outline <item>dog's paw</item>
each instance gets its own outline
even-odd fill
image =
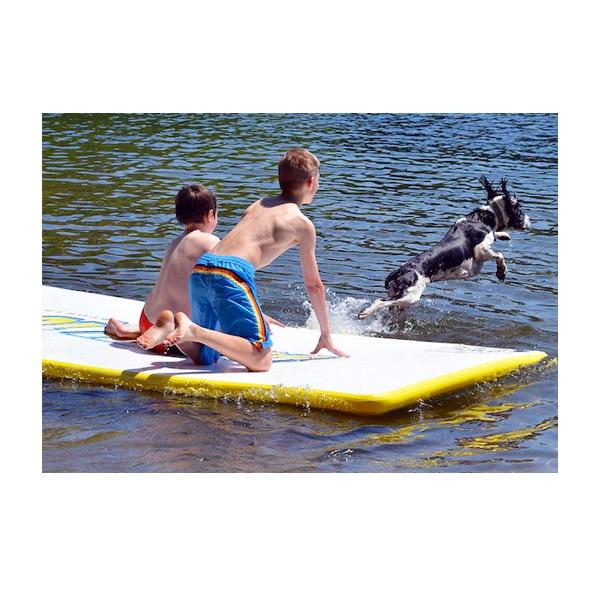
[[[368,317],[381,307],[380,306],[385,303],[382,299],[378,299],[369,306],[360,311],[357,316],[357,319],[362,320]]]
[[[506,268],[498,268],[496,272],[496,275],[499,281],[503,282],[505,280],[507,271]]]

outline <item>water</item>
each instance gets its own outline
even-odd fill
[[[221,218],[216,234],[223,236],[238,220],[244,206],[259,197],[277,192],[277,160],[288,147],[306,146],[321,159],[321,189],[306,213],[317,226],[319,266],[328,290],[334,331],[411,339],[545,350],[552,360],[527,371],[383,417],[354,417],[330,412],[229,400],[193,399],[51,381],[43,384],[43,470],[50,471],[557,471],[557,119],[555,115],[437,115],[346,114],[116,115],[45,115],[43,119],[43,284],[143,300],[156,277],[167,242],[180,231],[173,215],[173,196],[184,183],[201,182],[217,193]],[[495,265],[487,262],[477,279],[431,284],[418,305],[396,320],[382,313],[372,320],[358,321],[354,318],[359,309],[383,293],[383,282],[388,272],[437,241],[457,218],[466,214],[485,198],[477,179],[482,174],[496,181],[505,175],[531,218],[532,230],[513,233],[513,241],[495,243],[507,260],[508,274],[504,284],[495,279]],[[293,249],[259,274],[257,282],[265,311],[290,325],[316,324],[303,288],[297,251]]]

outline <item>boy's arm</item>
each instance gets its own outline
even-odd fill
[[[325,288],[321,280],[316,257],[316,233],[313,224],[307,220],[303,220],[297,236],[299,246],[300,258],[306,289],[320,326],[321,334],[317,345],[311,354],[315,354],[324,348],[339,356],[349,356],[334,346],[331,336],[327,306]]]
[[[202,237],[200,246],[201,254],[211,251],[219,242],[221,239],[213,234],[209,234],[205,233]]]
[[[218,237],[212,234],[197,232],[197,235],[189,236],[187,243],[186,250],[191,260],[195,261],[204,254],[211,251],[220,241]]]

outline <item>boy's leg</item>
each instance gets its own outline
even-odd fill
[[[171,348],[177,348],[193,361],[197,365],[206,366],[202,358],[201,353],[201,347],[198,343],[192,342],[181,342],[175,346],[171,346]]]
[[[168,344],[176,344],[180,347],[187,342],[194,342],[206,345],[223,355],[244,365],[251,371],[268,371],[272,362],[272,356],[270,346],[259,350],[246,339],[241,337],[201,327],[190,320],[184,312],[175,314],[175,330],[164,339]]]
[[[190,281],[190,301],[191,313],[190,317],[192,321],[207,329],[215,329],[219,328],[219,320],[209,300],[208,293],[204,281],[198,281],[193,276]],[[181,344],[177,344],[196,364],[208,366],[217,363],[220,357],[218,351],[200,343],[188,341]]]

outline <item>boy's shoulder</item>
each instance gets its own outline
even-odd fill
[[[209,233],[196,230],[184,235],[181,241],[188,250],[198,249],[205,252],[214,247],[220,240],[218,237]]]
[[[215,235],[211,233],[204,232],[196,230],[187,235],[195,242],[215,241],[219,242],[219,238]]]
[[[273,197],[264,197],[249,206],[250,209],[258,205],[265,208],[274,208],[273,214],[284,214],[290,217],[305,221],[311,222],[304,214],[300,208],[296,203],[283,200],[280,196]]]
[[[183,239],[195,240],[218,239],[214,234],[205,232],[196,229],[183,235]]]

